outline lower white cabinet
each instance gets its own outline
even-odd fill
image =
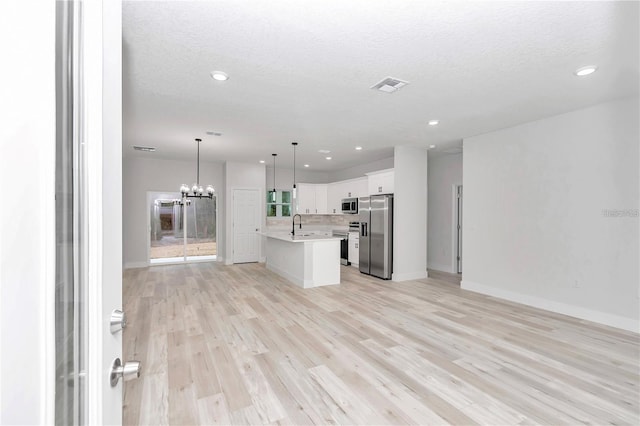
[[[348,260],[351,264],[355,265],[359,264],[359,232],[349,232],[348,246]]]

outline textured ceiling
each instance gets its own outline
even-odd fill
[[[269,161],[276,152],[281,167],[292,163],[291,141],[299,141],[297,165],[311,163],[311,170],[336,170],[390,156],[394,145],[437,146],[437,151],[459,146],[463,138],[576,109],[615,98],[639,94],[639,11],[638,2],[484,2],[272,0],[268,1],[123,2],[123,122],[124,155],[194,159],[196,137],[203,138],[201,157],[209,161]],[[369,87],[388,75],[411,83],[393,94],[372,91]],[[572,74],[576,67],[595,63],[600,69],[591,76],[578,78]],[[213,70],[224,70],[231,78],[225,82],[214,81],[209,73]],[[159,150],[154,153],[133,152],[132,145],[152,145]],[[330,149],[333,161],[327,161],[318,149]],[[440,126],[427,126],[428,119],[440,119]],[[205,131],[220,131],[224,136],[207,136]]]

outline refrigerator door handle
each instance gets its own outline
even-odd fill
[[[361,223],[361,235],[364,237],[368,236],[367,235],[367,223],[365,222],[363,223]]]

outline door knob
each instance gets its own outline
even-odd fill
[[[115,387],[121,377],[125,381],[131,380],[140,377],[141,369],[141,363],[138,361],[130,361],[122,365],[120,358],[116,358],[113,362],[110,373],[110,381],[111,387]]]
[[[126,316],[124,312],[118,309],[114,309],[111,314],[110,321],[110,331],[113,335],[126,327]]]

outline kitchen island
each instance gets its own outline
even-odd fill
[[[304,288],[310,288],[340,283],[340,237],[306,234],[293,236],[289,233],[279,232],[262,234],[266,239],[266,268],[276,273],[297,285]]]

